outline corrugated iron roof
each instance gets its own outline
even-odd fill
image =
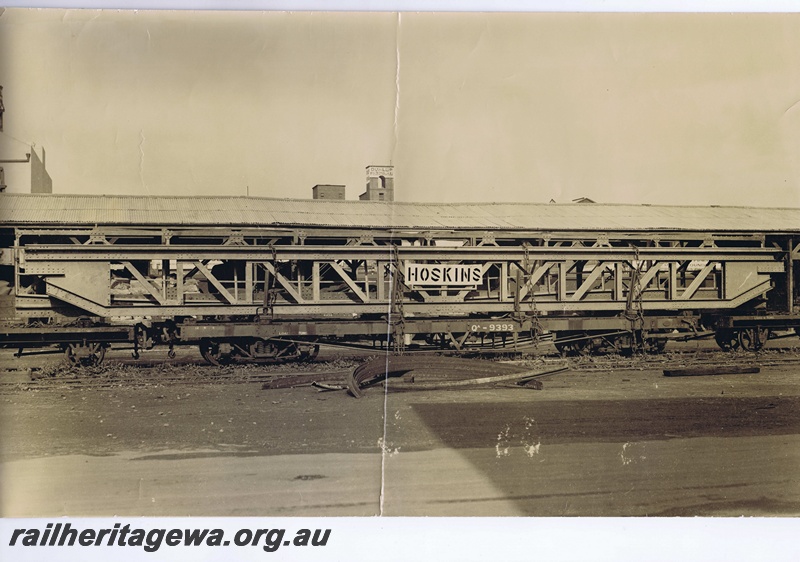
[[[800,209],[768,208],[584,204],[492,203],[420,203],[227,197],[126,196],[39,194],[0,194],[0,225],[136,225],[159,226],[279,226],[365,228],[389,228],[575,231],[699,231],[736,232],[800,232]]]

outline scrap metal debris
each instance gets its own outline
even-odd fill
[[[532,370],[522,365],[501,363],[485,360],[444,357],[421,357],[387,356],[386,358],[370,361],[356,368],[347,380],[348,392],[355,397],[361,397],[365,388],[382,382],[390,390],[427,390],[454,389],[498,385],[496,384],[514,382],[519,386],[538,389],[542,388],[541,382],[532,379],[556,373],[566,370],[566,366],[562,365]]]

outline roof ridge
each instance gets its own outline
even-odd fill
[[[190,200],[207,199],[237,201],[245,200],[249,201],[282,202],[318,204],[347,204],[413,207],[429,206],[462,208],[471,206],[486,207],[511,206],[540,206],[550,208],[578,208],[587,210],[612,207],[633,208],[716,209],[739,209],[784,210],[791,211],[800,210],[798,207],[773,207],[733,205],[668,205],[644,203],[556,203],[512,201],[504,202],[441,202],[371,201],[320,199],[309,199],[265,197],[238,195],[164,195],[94,194],[56,193],[50,194],[28,193],[5,193],[0,193],[0,197],[41,198],[62,198],[66,199],[93,198],[102,200],[119,199],[152,200]]]

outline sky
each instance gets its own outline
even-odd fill
[[[0,85],[4,85],[5,136],[45,148],[55,193],[151,195],[239,195],[310,198],[314,184],[346,184],[349,200],[363,192],[367,165],[395,165],[396,201],[568,202],[581,196],[608,203],[800,207],[800,14],[466,13],[175,12],[7,9],[0,17]]]

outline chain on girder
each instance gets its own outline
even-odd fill
[[[526,276],[525,288],[526,286],[529,297],[528,304],[528,312],[527,316],[531,321],[530,333],[532,342],[534,346],[538,346],[540,338],[544,331],[540,319],[540,317],[536,302],[535,293],[535,285],[533,282],[533,272],[531,271],[530,256],[530,245],[526,243],[522,245],[524,249],[523,262],[524,275]]]
[[[392,283],[390,317],[389,320],[391,331],[393,350],[396,354],[402,354],[405,349],[405,329],[403,305],[404,289],[404,276],[400,267],[399,250],[395,245],[392,251],[392,270],[390,272]]]

